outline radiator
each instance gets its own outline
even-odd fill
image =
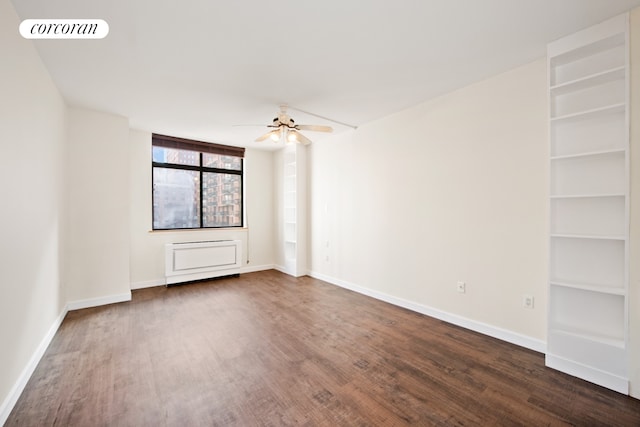
[[[189,281],[199,280],[223,276],[239,274],[242,256],[241,241],[237,240],[226,240],[222,241],[214,241],[165,244],[165,272],[167,285]]]

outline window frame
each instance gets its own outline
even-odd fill
[[[192,151],[198,154],[199,166],[159,162],[154,161],[152,153],[151,164],[151,183],[152,205],[151,213],[152,231],[193,230],[204,230],[238,228],[244,228],[244,201],[245,197],[244,178],[244,155],[245,149],[241,147],[235,147],[157,134],[152,134],[152,152],[154,147],[159,147],[172,149]],[[154,168],[185,170],[199,172],[199,227],[156,228],[154,220],[155,209]],[[204,173],[213,173],[239,176],[240,184],[240,225],[208,226],[204,226]],[[231,169],[203,166],[203,153],[215,154],[225,156],[240,157],[240,169]]]

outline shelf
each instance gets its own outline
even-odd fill
[[[560,161],[551,162],[550,167],[551,176],[550,189],[552,195],[607,194],[618,194],[627,192],[627,179],[625,171],[625,152],[600,156],[584,156],[564,159]]]
[[[547,46],[548,67],[549,147],[549,248],[547,334],[547,356],[553,358],[551,366],[607,387],[606,375],[624,378],[628,376],[628,341],[629,187],[628,165],[630,153],[628,127],[629,107],[628,14],[622,14],[589,28],[556,40]]]
[[[625,241],[626,240],[625,236],[617,235],[599,235],[577,234],[551,234],[550,237],[555,238],[565,238],[582,239],[605,240]]]
[[[624,309],[626,302],[625,296],[608,293],[591,292],[573,287],[550,286],[549,315],[549,326],[551,330],[560,330],[592,341],[609,342],[623,342],[625,335],[624,325],[625,321]]]
[[[550,63],[551,67],[557,67],[586,58],[591,57],[601,52],[611,50],[625,45],[625,33],[621,31],[618,33],[593,43],[587,44],[578,48],[568,49],[562,45],[555,42],[550,45],[551,51],[549,52],[550,58]]]
[[[621,149],[616,149],[606,150],[587,152],[575,154],[557,156],[553,156],[549,159],[554,160],[558,160],[578,158],[585,157],[596,156],[616,154],[623,154],[627,151],[623,148],[619,148]]]
[[[557,327],[550,329],[550,332],[554,334],[568,336],[573,337],[606,345],[622,349],[626,348],[625,347],[625,343],[623,339],[589,333],[584,331],[574,330],[575,329]]]
[[[607,285],[614,287],[625,283],[625,249],[626,245],[624,240],[560,238],[550,238],[550,252],[549,281],[556,283],[569,283]]]
[[[626,197],[626,195],[621,193],[612,193],[608,194],[585,194],[563,195],[551,195],[549,199],[567,199],[588,198],[599,198],[622,197]]]
[[[592,109],[550,118],[551,123],[558,122],[566,121],[576,119],[585,119],[603,114],[616,113],[623,113],[625,110],[625,103],[618,103],[606,106]]]
[[[573,91],[577,91],[602,84],[617,80],[625,79],[625,66],[620,66],[570,81],[566,82],[550,87],[550,91],[552,95],[562,95]]]
[[[282,154],[282,167],[281,177],[282,185],[282,197],[280,203],[282,211],[280,220],[283,227],[278,227],[277,233],[282,243],[278,245],[276,257],[278,262],[282,264],[286,273],[296,277],[306,274],[307,270],[306,265],[306,233],[305,220],[307,209],[306,184],[307,168],[307,159],[306,148],[299,144],[286,144]]]
[[[627,149],[626,139],[625,114],[603,114],[592,117],[587,120],[568,120],[555,123],[550,130],[551,146],[551,157],[553,158],[578,154],[603,152]]]
[[[550,227],[550,235],[559,235],[616,236],[625,236],[625,197],[609,197],[607,198],[554,198],[550,200],[550,212],[551,216]]]
[[[624,289],[615,287],[600,285],[592,285],[576,283],[554,281],[550,281],[550,285],[554,286],[563,287],[581,290],[599,293],[612,295],[625,296],[626,293]]]

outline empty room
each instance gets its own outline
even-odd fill
[[[0,232],[0,426],[165,426],[640,425],[640,0],[466,0],[186,1],[0,0],[0,136],[2,146]]]

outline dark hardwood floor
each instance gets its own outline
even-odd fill
[[[272,270],[232,278],[168,288],[161,287],[134,291],[132,302],[70,312],[63,323],[7,421],[6,426],[272,426],[295,425],[324,426],[477,425],[515,425],[640,426],[640,401],[608,390],[544,367],[543,355],[306,277],[296,279]]]

